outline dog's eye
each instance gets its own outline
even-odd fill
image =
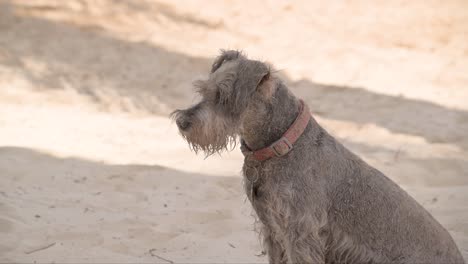
[[[220,96],[221,98],[221,93],[219,89],[216,90],[215,98],[215,102],[220,103],[220,98],[221,100]]]
[[[217,89],[215,95],[215,104],[221,105],[225,105],[226,104],[228,99],[227,100],[226,93],[221,89]]]

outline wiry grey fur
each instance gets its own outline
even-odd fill
[[[246,192],[260,220],[265,249],[271,263],[465,263],[449,233],[421,206],[403,190],[379,171],[369,165],[348,150],[331,136],[312,118],[291,152],[282,157],[277,157],[261,162],[246,158],[243,167]],[[249,60],[238,51],[224,51],[214,62],[209,79],[194,83],[203,98],[202,102],[188,109],[175,111],[173,116],[182,134],[195,151],[202,150],[208,155],[224,150],[231,144],[235,144],[238,135],[250,149],[259,149],[269,145],[280,138],[298,115],[299,101],[271,71],[269,66],[259,61]]]

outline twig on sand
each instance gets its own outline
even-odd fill
[[[155,254],[155,253],[153,252],[157,250],[153,248],[154,249],[150,249],[149,252],[150,255],[157,258],[172,264],[174,264],[174,261],[161,257]]]
[[[23,253],[28,254],[35,253],[36,252],[47,249],[55,245],[57,243],[55,242],[52,243],[38,248],[32,250],[26,251]]]
[[[400,146],[395,153],[394,156],[394,162],[398,161],[400,153],[402,148]]]

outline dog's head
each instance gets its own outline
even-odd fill
[[[180,132],[195,152],[202,150],[208,155],[221,151],[235,145],[237,136],[242,129],[245,116],[259,114],[258,109],[270,99],[274,88],[271,82],[270,66],[262,62],[248,59],[241,52],[231,50],[223,52],[214,62],[208,79],[194,82],[195,89],[202,97],[201,101],[188,109],[175,111],[172,116],[175,120]]]

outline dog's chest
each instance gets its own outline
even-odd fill
[[[274,213],[276,216],[284,214],[286,210],[287,212],[289,199],[284,199],[285,185],[288,185],[283,181],[278,179],[277,175],[278,171],[268,165],[258,166],[247,166],[251,164],[244,164],[243,172],[244,174],[244,186],[246,194],[258,216],[263,223],[270,222]]]
[[[248,198],[254,207],[260,202],[260,194],[259,189],[264,182],[264,172],[261,167],[255,164],[250,163],[245,163],[243,168],[244,182],[244,186],[246,194]]]

